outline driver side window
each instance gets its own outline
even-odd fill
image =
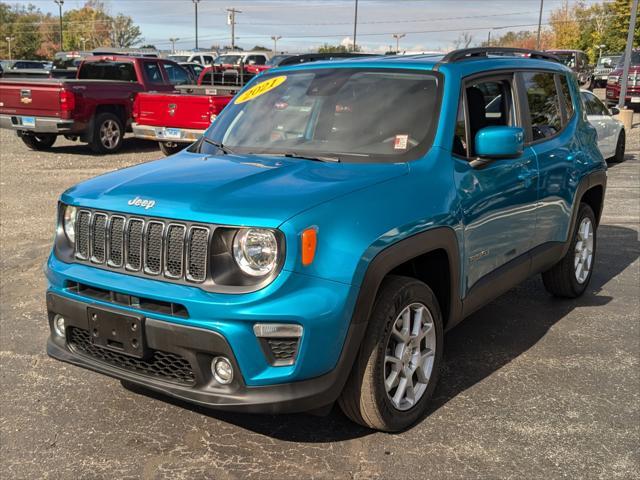
[[[459,108],[452,150],[458,155],[472,158],[475,154],[474,148],[475,136],[482,128],[490,126],[515,126],[515,116],[511,82],[510,78],[493,78],[482,80],[473,80],[466,83],[461,100]]]

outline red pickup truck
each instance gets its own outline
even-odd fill
[[[633,106],[640,106],[640,50],[631,51],[631,61],[629,67],[628,76],[627,91],[625,97],[625,104],[629,103]],[[611,73],[609,73],[606,89],[606,99],[609,106],[618,104],[620,95],[623,72],[623,63],[624,57],[622,57],[619,63]]]
[[[155,58],[120,56],[98,56],[86,58],[80,65],[75,79],[0,79],[0,128],[13,129],[28,147],[37,150],[48,149],[56,142],[57,136],[62,135],[69,139],[78,139],[89,144],[93,151],[100,153],[112,153],[120,148],[125,131],[130,130],[133,102],[137,93],[152,90],[159,91],[174,90],[174,85],[189,82],[188,74],[175,62]]]

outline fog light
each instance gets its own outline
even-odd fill
[[[233,368],[231,364],[227,358],[223,357],[215,357],[212,361],[211,368],[214,378],[218,383],[225,385],[230,383],[233,379]]]
[[[58,314],[57,313],[54,317],[53,322],[53,328],[56,335],[60,337],[65,337],[65,321],[64,317]]]

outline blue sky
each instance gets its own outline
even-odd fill
[[[462,31],[473,35],[473,43],[485,40],[491,30],[494,37],[510,29],[515,30],[536,29],[540,0],[359,0],[357,41],[365,50],[382,51],[395,44],[392,33],[407,33],[401,40],[401,50],[449,50]],[[353,36],[354,0],[237,0],[233,1],[201,0],[199,4],[199,47],[208,47],[213,44],[230,44],[230,33],[225,8],[235,7],[243,12],[237,15],[236,43],[247,49],[258,43],[272,48],[271,35],[281,35],[277,49],[291,52],[313,50],[323,43],[351,43]],[[151,43],[160,48],[170,48],[169,37],[178,37],[177,48],[189,49],[194,47],[194,7],[191,0],[104,0],[110,14],[122,13],[131,16],[141,28],[146,43]],[[52,0],[30,0],[43,11],[57,14],[57,7]],[[549,12],[562,5],[563,0],[544,0],[543,23],[547,22]],[[78,8],[84,4],[84,0],[66,0],[63,9]],[[592,0],[585,3],[596,3]]]

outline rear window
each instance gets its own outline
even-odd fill
[[[78,79],[86,79],[109,80],[136,82],[137,80],[135,70],[132,63],[126,62],[98,61],[100,62],[90,62],[82,64],[78,74]]]
[[[524,72],[523,76],[531,120],[531,130],[533,141],[539,140],[551,137],[560,132],[562,128],[562,120],[559,97],[555,82],[555,74],[548,72]]]

